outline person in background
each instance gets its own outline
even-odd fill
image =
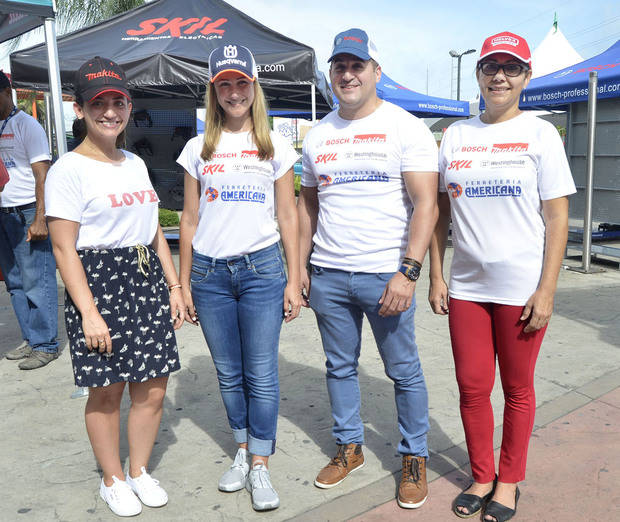
[[[22,371],[41,368],[58,357],[57,325],[58,319],[58,301],[55,263],[45,218],[44,186],[51,159],[47,137],[43,128],[34,118],[20,110],[13,103],[10,79],[0,70],[0,133],[0,158],[10,178],[0,196],[0,266],[21,331],[23,342],[4,356],[11,360],[25,359],[17,365]]]
[[[173,328],[179,328],[184,320],[184,305],[180,286],[169,249],[158,222],[158,198],[149,180],[145,164],[138,156],[120,148],[132,108],[124,72],[114,61],[97,56],[81,65],[76,75],[74,110],[83,128],[84,139],[74,150],[61,157],[51,168],[46,184],[46,207],[51,238],[59,270],[65,284],[65,319],[76,386],[90,387],[85,413],[86,426],[94,454],[103,472],[99,495],[118,516],[132,516],[141,512],[142,504],[156,508],[168,502],[166,491],[147,472],[148,463],[159,428],[168,378],[180,365]],[[123,472],[119,452],[120,404],[127,382],[131,401],[127,424],[129,447],[128,473]]]
[[[257,77],[257,69],[250,49],[232,43],[213,50],[208,59],[210,76],[206,101],[205,133],[189,140],[177,161],[185,170],[184,207],[180,227],[180,277],[189,320],[201,326],[216,369],[223,402],[238,450],[231,468],[219,479],[220,491],[235,491],[246,487],[251,494],[254,510],[276,509],[281,502],[270,480],[268,462],[275,449],[279,399],[278,350],[282,320],[289,322],[299,314],[302,301],[299,289],[298,228],[295,204],[293,165],[298,157],[291,145],[270,129],[265,99]],[[285,275],[279,244],[280,237],[287,260],[288,282]],[[276,208],[278,222],[273,218]]]
[[[460,406],[474,483],[454,500],[453,511],[461,518],[473,517],[484,510],[484,521],[504,522],[515,515],[520,492],[516,484],[524,479],[528,445],[533,426],[536,406],[533,382],[536,360],[552,312],[557,280],[566,245],[568,225],[568,195],[576,192],[560,136],[552,124],[519,110],[519,100],[533,73],[528,43],[520,36],[505,31],[485,39],[476,69],[476,75],[486,108],[479,117],[454,123],[446,131],[440,149],[440,216],[430,249],[431,264],[429,301],[435,314],[449,314],[449,325],[460,397]],[[494,383],[496,361],[499,367],[505,400],[503,431],[498,476],[495,470],[493,447],[494,422],[490,396]],[[449,286],[443,280],[443,261],[451,216],[454,249]]]
[[[409,509],[421,507],[428,495],[426,475],[428,416],[427,390],[415,340],[414,320],[416,283],[437,217],[437,146],[431,133],[422,121],[396,106],[377,97],[376,86],[381,74],[377,50],[365,31],[353,28],[336,35],[330,59],[330,81],[340,106],[310,130],[303,142],[303,170],[299,202],[302,287],[316,316],[326,357],[327,383],[334,422],[333,434],[338,446],[337,454],[319,473],[314,482],[318,488],[332,488],[363,465],[364,428],[360,415],[361,400],[357,369],[360,352],[363,315],[368,319],[388,377],[393,381],[401,440],[397,448],[402,457],[402,474],[397,497],[399,506]],[[313,245],[310,276],[306,267]]]

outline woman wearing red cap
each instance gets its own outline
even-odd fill
[[[298,232],[293,181],[293,165],[298,157],[291,145],[269,129],[265,98],[257,80],[254,58],[247,48],[235,44],[218,47],[209,56],[210,79],[206,103],[205,134],[189,140],[178,160],[185,170],[185,197],[180,233],[180,276],[190,321],[195,323],[199,320],[216,368],[222,398],[238,450],[231,468],[219,479],[220,491],[236,491],[245,487],[250,491],[254,510],[277,509],[280,499],[271,483],[267,466],[269,457],[275,450],[279,395],[278,370],[278,345],[282,319],[289,322],[299,314],[302,299],[299,289]],[[288,267],[287,283],[278,243],[281,236]],[[278,227],[273,217],[277,207]]]
[[[484,520],[502,522],[514,517],[519,496],[518,482],[524,480],[528,445],[533,425],[536,406],[533,383],[535,363],[553,308],[554,294],[567,240],[568,218],[568,195],[576,192],[560,137],[553,125],[519,109],[519,97],[531,78],[531,57],[527,42],[520,36],[505,32],[489,37],[484,43],[476,71],[479,87],[487,108],[479,117],[454,123],[445,133],[440,150],[440,217],[430,249],[431,264],[429,301],[435,313],[448,315],[456,373],[460,394],[460,406],[474,483],[454,500],[453,510],[458,517],[469,518],[484,510]],[[505,401],[502,445],[497,476],[495,469],[493,446],[494,421],[490,397],[494,382],[496,360],[499,366]],[[452,220],[454,252],[449,285],[443,280],[443,259],[451,216]]]
[[[74,110],[85,132],[85,138],[74,150],[62,156],[49,171],[45,187],[46,213],[56,261],[66,287],[65,317],[76,386],[90,387],[85,414],[86,426],[92,447],[103,474],[99,495],[118,516],[132,516],[141,512],[143,504],[156,508],[168,502],[167,492],[146,471],[161,420],[163,403],[169,374],[180,368],[174,331],[183,323],[185,309],[170,251],[158,223],[158,198],[150,182],[144,162],[133,154],[119,148],[132,110],[123,70],[109,59],[95,57],[82,65],[76,74]],[[127,382],[131,401],[127,423],[129,450],[128,474],[123,472],[119,454],[119,432],[121,399]]]

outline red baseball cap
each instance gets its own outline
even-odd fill
[[[523,62],[531,64],[531,53],[526,40],[522,37],[510,32],[502,32],[489,37],[484,42],[481,51],[479,61],[490,55],[498,53],[505,53],[514,56]]]

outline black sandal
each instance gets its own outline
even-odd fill
[[[513,518],[517,511],[517,505],[520,494],[519,488],[517,486],[515,494],[515,508],[511,509],[500,503],[492,500],[487,504],[484,515],[488,515],[495,518],[495,522],[505,522]],[[487,519],[483,518],[484,522],[492,522],[485,520]]]
[[[487,503],[494,493],[497,477],[493,483],[493,488],[488,494],[483,497],[462,492],[456,497],[453,503],[453,511],[459,518],[470,518],[479,514],[486,503]],[[458,510],[458,506],[468,510],[467,513]]]

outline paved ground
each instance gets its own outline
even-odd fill
[[[425,275],[418,285],[417,338],[429,389],[431,426],[429,439],[432,456],[429,465],[431,495],[426,506],[413,513],[399,510],[393,502],[400,462],[394,451],[398,441],[392,385],[385,375],[369,330],[365,327],[360,372],[366,433],[366,467],[332,490],[320,490],[311,485],[317,471],[326,463],[335,448],[330,435],[331,422],[324,380],[324,360],[314,317],[307,309],[297,321],[283,327],[280,354],[281,402],[277,451],[271,462],[273,480],[280,493],[283,507],[266,515],[253,512],[247,491],[226,494],[216,491],[218,476],[227,468],[235,449],[219,395],[214,369],[200,331],[187,325],[177,334],[183,368],[171,377],[162,426],[151,462],[152,473],[168,491],[171,502],[162,509],[144,509],[141,518],[156,521],[249,520],[350,520],[396,520],[406,517],[427,521],[456,520],[449,512],[450,501],[467,482],[468,469],[446,320],[431,313],[426,301],[427,283]],[[620,272],[615,267],[603,273],[585,275],[563,270],[561,274],[555,313],[543,345],[536,372],[537,405],[536,430],[532,440],[527,480],[523,484],[518,520],[620,520],[620,390]],[[0,461],[4,472],[1,521],[77,521],[116,520],[98,497],[99,473],[88,442],[83,421],[84,398],[72,399],[73,385],[66,335],[61,325],[61,358],[44,368],[30,372],[18,371],[16,362],[0,359],[0,377],[2,384]],[[20,336],[6,292],[0,291],[0,355],[20,343]],[[493,395],[498,433],[501,427],[499,382]],[[59,280],[59,297],[62,304],[64,291]],[[127,457],[127,444],[122,442],[122,456]]]

